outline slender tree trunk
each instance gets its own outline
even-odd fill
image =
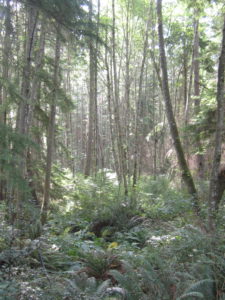
[[[105,62],[107,74],[107,102],[108,106],[109,120],[110,132],[112,148],[112,152],[114,160],[115,170],[117,174],[118,181],[121,182],[121,175],[118,158],[116,151],[116,141],[113,118],[112,105],[112,84],[110,78],[110,73],[109,66],[107,58],[107,51],[106,49],[105,58]]]
[[[9,79],[9,66],[10,62],[11,46],[12,42],[11,37],[12,32],[11,15],[11,11],[10,0],[6,0],[6,6],[5,29],[5,33],[3,41],[2,60],[2,78],[6,83]],[[0,116],[0,126],[5,126],[7,122],[7,112],[5,107],[8,93],[7,94],[7,89],[4,84],[0,84],[0,105],[1,109]],[[2,179],[0,181],[0,201],[6,198],[6,187],[7,183],[6,180]],[[0,171],[3,175],[3,166],[0,166]],[[7,142],[6,139],[4,142],[4,146],[7,147]]]
[[[153,139],[154,137],[154,149],[153,166],[153,173],[154,179],[156,179],[157,171],[157,152],[158,138],[156,128],[157,121],[156,116],[156,109],[155,92],[155,87],[157,86],[155,72],[154,67],[152,71],[153,82],[153,86],[152,90],[153,96],[153,118],[154,134]]]
[[[200,111],[200,78],[199,74],[200,70],[199,53],[199,18],[196,16],[194,27],[195,31],[194,40],[194,91],[195,111],[197,115]],[[197,169],[199,177],[202,178],[204,177],[204,157],[202,153],[202,147],[200,138],[200,134],[199,129],[196,134],[196,144],[198,152],[196,156],[197,164]],[[199,14],[195,11],[195,15]]]
[[[165,52],[164,40],[163,33],[162,10],[162,0],[157,0],[157,5],[158,27],[159,45],[162,76],[162,87],[163,97],[166,109],[166,113],[168,121],[171,134],[176,152],[178,160],[182,174],[182,178],[186,185],[190,194],[193,198],[193,209],[198,216],[200,212],[199,202],[196,188],[193,179],[186,161],[183,149],[181,143],[177,126],[176,121],[174,117],[171,100],[170,95],[168,80],[167,68],[167,64]]]
[[[190,106],[191,106],[190,104],[191,100],[191,96],[193,80],[194,66],[194,52],[193,50],[192,56],[192,60],[191,64],[190,73],[189,82],[187,86],[187,99],[185,107],[185,125],[187,125],[189,121]]]
[[[183,91],[184,107],[184,112],[185,114],[185,109],[187,104],[188,98],[188,81],[188,51],[186,50],[187,46],[185,41],[184,40],[183,49]]]
[[[98,39],[96,39],[95,44],[94,59],[95,69],[94,67],[95,77],[95,91],[94,96],[95,94],[94,101],[94,114],[95,118],[94,127],[94,135],[95,155],[95,164],[94,166],[95,170],[94,170],[96,175],[99,168],[100,168],[101,156],[101,148],[100,144],[101,144],[99,132],[99,128],[98,109],[98,51],[99,46]],[[98,38],[99,33],[100,13],[100,0],[98,0],[97,3],[97,22],[96,35]]]
[[[25,53],[24,62],[23,75],[21,91],[21,94],[24,99],[19,105],[17,117],[17,131],[21,134],[27,134],[28,124],[29,105],[28,101],[30,96],[31,88],[31,80],[32,76],[31,67],[32,58],[34,47],[35,35],[38,17],[38,13],[37,8],[34,7],[27,4],[28,22],[27,34],[26,38]]]
[[[49,207],[50,195],[50,187],[51,175],[52,161],[53,151],[55,132],[55,126],[56,106],[57,92],[59,84],[59,75],[60,53],[60,28],[58,25],[57,30],[56,40],[55,51],[54,74],[53,81],[53,85],[54,89],[52,93],[52,100],[50,108],[50,113],[48,130],[47,141],[47,146],[46,169],[45,177],[44,192],[44,197],[42,207],[42,215],[41,219],[43,224],[46,222],[47,218],[47,212]]]
[[[90,38],[89,43],[89,98],[89,119],[88,136],[87,149],[86,162],[84,174],[86,177],[90,175],[93,168],[94,158],[94,153],[96,156],[95,149],[95,133],[96,125],[95,127],[96,122],[97,96],[97,77],[96,79],[97,74],[96,67],[97,69],[96,56],[96,50],[94,44],[94,42],[92,38]],[[90,27],[92,27],[92,13],[93,15],[92,1],[90,1],[89,4],[89,17]]]
[[[43,66],[45,47],[46,23],[46,21],[45,17],[44,19],[43,17],[41,25],[41,30],[39,39],[38,44],[38,49],[37,54],[35,58],[35,71],[32,82],[31,86],[30,97],[30,103],[27,120],[27,127],[26,131],[28,136],[31,136],[32,140],[35,140],[35,137],[32,135],[31,128],[34,124],[35,121],[33,117],[34,113],[35,106],[37,105],[38,101],[38,95],[40,88],[41,83],[39,78],[39,74]],[[41,204],[38,198],[36,191],[36,186],[34,177],[35,173],[33,166],[33,163],[35,155],[36,150],[31,148],[27,149],[26,157],[27,161],[27,175],[29,179],[29,185],[31,192],[32,198],[36,205],[40,206]]]
[[[141,128],[143,125],[143,117],[141,111],[143,93],[142,89],[144,72],[145,64],[147,55],[148,43],[148,34],[150,26],[150,16],[147,21],[143,51],[142,61],[141,66],[139,80],[138,91],[138,95],[136,111],[135,130],[135,141],[134,150],[135,148],[134,155],[134,160],[133,181],[133,187],[135,187],[137,183],[138,171],[139,167],[138,164],[140,161],[141,139],[140,141],[141,132]]]
[[[126,162],[126,151],[123,138],[123,134],[122,130],[121,123],[119,108],[119,95],[118,76],[117,72],[116,55],[116,50],[115,29],[115,0],[113,0],[112,3],[113,24],[112,27],[112,56],[114,84],[114,113],[117,131],[117,141],[119,157],[120,164],[123,181],[125,195],[129,194],[128,193],[127,173]]]
[[[9,78],[9,66],[11,50],[11,46],[12,42],[11,37],[12,32],[11,15],[11,11],[10,0],[6,0],[6,7],[5,28],[5,33],[3,42],[2,59],[2,78],[6,83]],[[0,114],[0,123],[5,124],[6,124],[7,118],[7,113],[5,108],[4,107],[5,103],[7,99],[7,91],[6,87],[2,84],[0,86],[0,103],[3,107],[3,109]]]
[[[39,74],[42,69],[45,51],[45,46],[46,26],[46,19],[43,17],[41,24],[40,35],[38,43],[38,50],[35,59],[35,72],[32,80],[29,98],[30,98],[30,104],[27,119],[27,134],[29,135],[33,120],[33,116],[35,105],[37,104],[38,96],[38,92],[40,88],[40,83]]]
[[[221,52],[219,60],[218,72],[217,91],[217,121],[216,130],[215,145],[213,163],[210,182],[209,196],[208,209],[208,221],[209,229],[213,232],[216,228],[215,224],[216,212],[216,208],[218,204],[219,198],[219,170],[221,159],[221,149],[223,136],[224,126],[224,105],[225,83],[225,25],[225,18],[224,16],[223,34],[222,41]]]
[[[129,143],[131,114],[130,99],[130,88],[131,84],[130,71],[130,57],[131,53],[130,40],[130,31],[129,27],[130,23],[130,2],[131,1],[127,0],[126,7],[126,14],[125,35],[125,95],[124,93],[125,107],[124,125],[125,139],[126,139],[125,144],[126,145],[124,149],[126,168],[128,176],[128,180],[130,177],[130,173],[131,169],[130,164],[130,159],[128,159],[130,155],[130,145]]]

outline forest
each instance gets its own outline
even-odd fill
[[[0,292],[0,300],[179,300],[186,299],[225,300],[225,171],[225,4],[223,0],[0,0]]]

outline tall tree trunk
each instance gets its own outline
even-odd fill
[[[125,154],[125,160],[128,177],[129,180],[130,176],[131,167],[130,163],[130,159],[128,159],[130,156],[130,146],[129,142],[130,132],[131,110],[130,103],[130,88],[131,84],[130,71],[130,57],[131,53],[130,40],[130,31],[129,27],[130,23],[130,2],[131,1],[127,0],[126,7],[126,14],[125,35],[125,92],[124,96],[125,104],[124,128],[125,134],[125,146],[124,150]]]
[[[96,156],[95,146],[96,138],[96,132],[97,106],[97,62],[96,49],[94,43],[93,38],[90,37],[89,44],[89,117],[88,138],[87,147],[86,162],[84,174],[86,176],[90,176],[93,165],[95,161],[94,156],[95,155]],[[90,28],[92,28],[92,17],[93,13],[92,2],[91,0],[89,3],[89,18]]]
[[[6,0],[6,6],[5,27],[5,33],[3,42],[2,59],[2,79],[6,82],[8,81],[9,77],[9,66],[12,40],[11,39],[12,30],[11,17],[11,11],[10,0]],[[2,108],[3,106],[3,111],[1,108],[0,117],[0,123],[5,124],[6,124],[7,114],[5,106],[5,104],[7,97],[7,90],[3,83],[0,86],[0,104]]]
[[[25,47],[24,62],[22,78],[21,95],[23,99],[20,101],[17,113],[16,129],[19,134],[28,135],[28,119],[29,111],[30,107],[29,102],[31,90],[32,68],[32,60],[36,33],[38,17],[39,16],[38,9],[32,6],[26,1],[27,22]],[[22,202],[27,196],[27,188],[20,189],[16,188],[14,197],[15,199],[15,218],[20,215],[21,206]],[[27,146],[23,150],[19,164],[20,173],[23,180],[26,180],[27,164]]]
[[[110,77],[110,73],[109,64],[107,58],[107,49],[106,47],[105,54],[105,62],[107,75],[107,83],[106,81],[107,89],[107,100],[109,117],[110,135],[111,137],[112,151],[114,162],[115,168],[114,166],[117,175],[118,181],[121,182],[121,175],[118,158],[116,151],[116,142],[115,129],[113,120],[112,103],[112,83]],[[107,37],[106,40],[107,42]]]
[[[195,108],[195,112],[197,115],[200,111],[200,78],[199,74],[200,70],[199,64],[200,66],[199,57],[199,24],[198,11],[196,11],[195,14],[196,16],[194,24],[194,32],[195,30],[194,39],[194,47],[193,51],[194,59],[193,64],[194,62],[194,94]],[[197,165],[197,169],[199,177],[202,178],[204,177],[204,157],[202,153],[202,147],[200,137],[200,133],[198,129],[196,135],[196,144],[198,152],[196,156]]]
[[[143,125],[143,119],[141,106],[142,106],[143,97],[143,93],[142,89],[144,72],[145,64],[147,55],[148,45],[148,34],[150,26],[150,14],[149,12],[149,17],[147,21],[145,36],[143,48],[143,53],[140,72],[138,88],[138,96],[136,108],[135,132],[135,136],[134,155],[134,160],[133,181],[133,187],[135,187],[137,183],[138,171],[139,167],[138,165],[140,161],[141,139],[140,141],[141,132],[141,128]]]
[[[95,113],[95,142],[94,140],[95,148],[95,174],[101,166],[102,157],[101,152],[102,154],[101,147],[101,141],[99,131],[99,127],[98,108],[98,56],[99,44],[98,39],[96,39],[95,44],[95,95],[94,99]],[[98,0],[97,3],[97,22],[96,35],[98,38],[99,34],[100,14],[100,0]]]
[[[221,52],[219,60],[218,72],[217,91],[217,119],[216,130],[215,145],[213,163],[210,182],[209,196],[208,209],[208,223],[210,231],[214,231],[216,227],[215,224],[216,213],[216,209],[218,205],[219,197],[219,170],[221,159],[221,149],[223,136],[224,126],[224,105],[225,83],[225,17],[224,19],[223,32],[222,41]]]
[[[34,109],[38,99],[38,92],[40,88],[40,83],[39,74],[42,69],[43,65],[45,49],[45,45],[46,27],[46,18],[44,17],[43,16],[41,24],[40,35],[38,43],[38,50],[35,59],[35,73],[34,73],[31,85],[29,99],[30,97],[30,104],[27,119],[27,133],[29,136],[31,125],[32,127]]]
[[[6,83],[9,79],[9,68],[11,49],[12,40],[11,39],[12,30],[11,17],[11,11],[10,0],[6,0],[6,5],[5,28],[5,33],[3,42],[2,59],[2,78]],[[3,83],[1,83],[0,86],[0,105],[1,109],[0,114],[0,127],[2,124],[2,126],[6,125],[7,121],[7,113],[5,105],[6,105],[7,97],[7,89]],[[6,182],[3,178],[0,181],[0,201],[6,198]],[[6,148],[7,146],[7,141],[2,141],[2,145],[3,143]],[[0,169],[0,171],[3,175],[3,167],[1,164]]]
[[[29,109],[29,100],[31,89],[31,82],[32,74],[31,69],[32,57],[34,48],[35,36],[36,29],[38,17],[38,9],[28,4],[27,3],[28,24],[26,37],[24,62],[23,75],[21,91],[21,94],[24,100],[20,102],[18,109],[17,120],[17,125],[16,123],[17,131],[21,134],[27,134],[27,130]]]
[[[115,29],[115,0],[113,0],[112,3],[113,24],[112,27],[112,56],[114,84],[114,112],[115,120],[117,131],[117,142],[119,157],[119,159],[123,181],[125,195],[129,194],[128,193],[127,173],[126,162],[126,150],[124,145],[123,134],[122,130],[121,123],[119,108],[119,93],[118,78],[117,69],[116,54],[116,50]]]
[[[168,81],[167,67],[167,63],[166,59],[164,41],[163,32],[162,9],[162,0],[157,0],[157,5],[158,27],[159,45],[162,76],[162,88],[164,103],[165,103],[166,113],[168,121],[171,134],[176,152],[178,160],[182,174],[182,178],[186,185],[190,194],[193,198],[193,209],[197,216],[200,212],[199,202],[196,188],[189,168],[186,161],[178,130],[177,126],[172,107]]]
[[[40,88],[41,83],[39,78],[39,74],[43,66],[45,47],[46,23],[46,21],[45,17],[43,17],[41,25],[39,41],[38,42],[38,50],[35,59],[35,72],[32,81],[30,95],[30,105],[28,113],[27,122],[27,135],[31,137],[33,141],[35,141],[35,137],[33,136],[31,132],[31,128],[36,120],[33,118],[35,106],[37,105],[39,99],[38,95]],[[36,150],[31,148],[30,147],[27,151],[26,155],[27,161],[27,175],[29,179],[29,185],[31,192],[32,198],[36,205],[40,206],[40,202],[37,196],[36,189],[35,181],[34,177],[35,173],[33,166],[33,163],[35,155]]]
[[[53,151],[55,132],[55,127],[56,105],[56,101],[58,92],[59,82],[59,74],[60,52],[60,27],[58,24],[57,31],[55,49],[54,73],[53,81],[53,85],[52,100],[50,108],[50,113],[48,130],[47,141],[47,146],[46,169],[45,177],[44,192],[44,197],[42,207],[42,214],[41,219],[43,225],[46,221],[47,217],[47,212],[49,207],[50,195],[50,187],[51,175],[52,161]]]

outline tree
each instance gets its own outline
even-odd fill
[[[49,207],[50,187],[51,174],[53,149],[55,133],[55,126],[56,108],[56,104],[59,86],[59,75],[60,53],[60,26],[58,25],[56,34],[55,51],[54,69],[53,74],[53,89],[51,102],[50,107],[50,112],[48,129],[47,142],[47,146],[46,169],[45,177],[44,192],[44,197],[42,207],[42,221],[43,225],[46,221],[47,217],[47,212]]]
[[[168,81],[167,66],[167,62],[165,52],[163,30],[162,7],[162,0],[157,0],[157,5],[158,27],[158,33],[159,41],[160,57],[162,76],[162,90],[164,102],[165,103],[166,113],[169,125],[170,131],[173,141],[179,163],[180,168],[182,173],[182,177],[187,187],[190,194],[193,198],[193,207],[196,214],[199,216],[200,210],[197,192],[191,173],[186,161],[178,130],[172,107],[170,94]]]
[[[8,94],[6,86],[9,79],[9,74],[10,56],[11,52],[12,40],[11,36],[12,34],[11,13],[11,9],[10,0],[6,0],[6,8],[5,23],[4,25],[5,29],[5,33],[3,42],[2,59],[2,75],[0,87],[0,103],[1,107],[0,116],[0,126],[4,127],[7,123],[7,110],[6,108],[7,104],[7,100]],[[0,201],[6,198],[6,181],[2,179],[0,179]],[[1,166],[0,172],[3,174],[3,167]]]
[[[145,64],[147,59],[147,54],[148,44],[150,25],[150,12],[151,6],[150,4],[149,12],[149,16],[147,20],[145,36],[143,48],[143,53],[141,65],[139,81],[138,90],[138,95],[136,112],[135,129],[135,138],[134,149],[135,147],[134,156],[134,160],[133,181],[133,187],[135,187],[137,183],[138,172],[140,160],[140,154],[141,142],[139,136],[140,138],[141,132],[141,126],[143,122],[143,120],[141,123],[143,111],[142,105],[143,99],[143,81]]]
[[[22,79],[21,88],[21,99],[18,107],[16,125],[16,129],[18,133],[22,135],[29,136],[28,123],[30,111],[30,106],[29,102],[31,93],[32,71],[32,63],[34,47],[38,18],[39,18],[39,13],[36,7],[31,6],[29,3],[26,3],[27,17],[27,27],[26,38],[24,48],[24,59]],[[19,165],[21,172],[21,176],[25,179],[27,175],[27,152],[28,148],[25,146]],[[26,196],[22,190],[15,190],[15,196],[17,211],[18,216],[21,210],[21,204],[23,200]]]
[[[97,122],[97,66],[97,49],[92,36],[89,39],[89,96],[89,118],[88,139],[87,146],[86,163],[84,172],[85,176],[90,176],[91,172],[93,168],[93,163],[96,163],[97,152],[95,151],[97,134],[96,129],[98,127]],[[92,28],[94,24],[92,19],[93,15],[92,0],[89,3],[89,20],[90,28]]]
[[[212,169],[211,173],[209,194],[208,209],[208,213],[209,217],[208,220],[209,230],[214,231],[216,227],[215,220],[218,207],[220,199],[219,200],[219,170],[221,159],[221,150],[224,128],[224,104],[225,82],[225,17],[224,19],[223,31],[222,38],[221,53],[220,53],[218,69],[217,88],[217,93],[216,97],[217,103],[217,117],[216,128],[215,145],[213,161]]]
[[[115,17],[115,0],[112,0],[112,14],[113,19],[112,30],[112,53],[113,75],[113,80],[114,84],[113,88],[114,94],[113,92],[114,106],[114,113],[115,121],[117,136],[117,146],[118,150],[119,164],[121,175],[123,182],[125,194],[126,196],[128,193],[127,173],[126,160],[126,147],[124,143],[123,136],[123,130],[122,128],[120,115],[119,108],[120,107],[119,102],[119,87],[117,70],[116,55],[116,41],[115,32],[116,28]]]

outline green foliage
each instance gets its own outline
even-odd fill
[[[19,290],[18,288],[18,284],[16,282],[12,281],[0,280],[0,299],[5,300],[14,300],[16,296],[17,295]],[[0,276],[2,275],[0,271]]]
[[[74,298],[72,299],[88,299],[92,300],[103,299],[107,289],[110,285],[110,281],[106,280],[99,284],[94,277],[88,277],[85,273],[81,273],[83,274],[77,275],[72,280],[67,279],[67,280],[69,284],[69,289],[68,293],[70,293]]]
[[[176,189],[171,186],[169,178],[165,176],[159,176],[155,179],[149,177],[145,177],[139,182],[138,191],[138,202],[140,206],[145,212],[148,216],[154,219],[168,220],[177,217],[181,215],[183,216],[191,211],[191,199],[186,193],[182,193]]]
[[[117,280],[119,284],[125,291],[126,299],[130,300],[137,299],[143,300],[146,299],[160,299],[164,300],[170,299],[170,290],[171,278],[164,279],[162,276],[166,274],[167,270],[162,269],[152,263],[147,258],[143,257],[139,257],[138,262],[138,268],[125,261],[123,261],[125,272],[121,273],[115,270],[110,271],[110,274]]]
[[[36,147],[32,141],[25,136],[17,133],[17,132],[8,126],[1,123],[0,126],[0,141],[1,139],[0,164],[1,171],[0,178],[2,180],[7,180],[10,188],[16,188],[20,191],[25,195],[29,195],[29,189],[28,184],[21,174],[21,171],[19,167],[19,163],[22,158],[24,154],[24,150],[29,146]]]
[[[120,243],[124,243],[125,241],[129,242],[132,246],[132,247],[136,247],[140,248],[144,247],[146,243],[149,238],[150,234],[149,228],[139,225],[141,226],[137,226],[133,227],[128,231],[126,230],[122,232],[119,232],[115,234],[113,239],[116,239]]]
[[[191,285],[183,295],[176,300],[186,299],[190,299],[188,300],[195,299],[200,299],[211,300],[215,298],[214,285],[214,281],[209,279],[205,279],[197,282]]]
[[[128,264],[126,264],[126,270],[124,274],[120,273],[119,271],[115,270],[110,271],[110,274],[118,281],[119,285],[125,289],[125,291],[126,299],[130,300],[141,299],[139,300],[143,299],[144,294],[141,287],[140,282],[139,276],[138,272],[134,272],[133,268]]]
[[[145,13],[149,8],[149,2],[146,0],[138,0],[131,2],[130,2],[127,0],[120,0],[121,5],[124,9],[128,10],[128,13],[130,13],[134,16],[141,18],[145,17]]]
[[[177,300],[188,299],[204,299],[204,297],[202,293],[196,292],[189,292],[187,293],[186,293],[177,299]]]
[[[113,253],[103,251],[101,250],[94,249],[91,251],[77,251],[77,254],[80,260],[84,263],[84,267],[83,270],[88,276],[93,277],[97,279],[104,279],[102,280],[109,278],[109,273],[110,269],[114,269],[118,268],[118,270],[121,266],[121,263],[117,256],[112,254]]]
[[[32,0],[29,0],[30,3],[40,8],[46,13],[48,17],[50,16],[53,18],[62,25],[63,25],[71,30],[77,30],[79,29],[74,26],[77,25],[83,26],[85,18],[87,21],[87,13],[83,8],[86,3],[87,5],[87,0],[77,0],[75,1],[67,0],[63,2],[59,0],[40,0],[36,1]],[[80,17],[82,19],[83,17],[83,22],[79,21]],[[80,31],[82,27],[79,27]]]
[[[18,234],[20,238],[15,240],[20,246],[21,250],[15,248],[10,250],[10,240],[7,247],[2,248],[4,255],[0,257],[5,266],[9,266],[13,260],[15,264],[21,267],[25,264],[36,270],[45,270],[49,277],[54,283],[54,288],[46,283],[46,275],[38,276],[39,280],[29,280],[31,285],[42,290],[41,299],[62,299],[66,297],[70,299],[138,299],[142,300],[153,299],[169,300],[174,298],[181,299],[213,299],[216,290],[222,294],[223,284],[225,276],[224,251],[225,247],[221,241],[216,244],[211,243],[208,236],[204,234],[196,227],[186,224],[189,217],[189,201],[185,194],[181,193],[171,186],[170,181],[165,176],[159,177],[155,180],[151,178],[142,178],[136,192],[142,215],[136,214],[129,207],[129,199],[123,197],[118,188],[117,182],[105,173],[98,174],[95,178],[86,179],[82,176],[78,176],[74,179],[68,170],[55,166],[53,173],[54,185],[58,187],[55,199],[51,205],[51,213],[49,221],[42,231],[41,243],[33,245],[33,241],[28,243],[27,238],[36,236],[31,228],[32,224],[28,226],[30,233],[23,232],[24,228]],[[37,218],[31,206],[25,209],[24,220]],[[100,226],[100,237],[94,234],[95,226]],[[182,198],[187,199],[184,207],[180,202]],[[3,243],[7,242],[3,235]],[[116,205],[112,204],[116,200]]]
[[[94,178],[85,178],[81,175],[77,176],[74,180],[74,190],[71,196],[74,200],[74,212],[89,221],[94,220],[107,220],[112,219],[113,224],[121,224],[121,226],[127,221],[128,215],[132,213],[130,210],[130,205],[129,200],[124,195],[123,190],[119,188],[116,179],[110,179],[106,176],[115,175],[109,172],[101,172]]]

